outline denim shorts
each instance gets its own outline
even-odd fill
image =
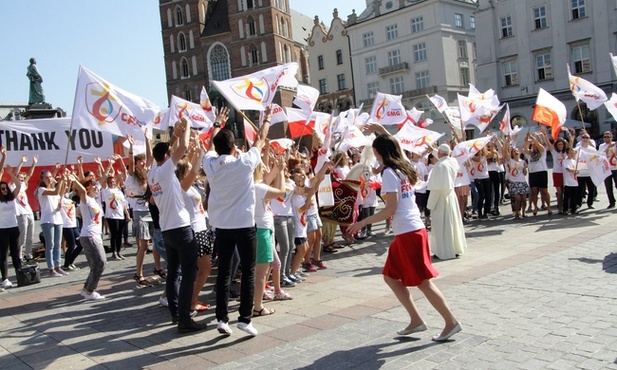
[[[323,226],[318,214],[313,214],[315,215],[308,215],[306,216],[307,228],[307,232],[312,232],[317,230]]]

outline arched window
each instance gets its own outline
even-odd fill
[[[255,45],[251,45],[250,53],[250,57],[251,65],[258,65],[259,63],[259,53],[257,48]]]
[[[176,26],[180,26],[184,24],[184,17],[182,11],[182,9],[178,6],[177,6],[175,11],[176,15]]]
[[[184,99],[188,101],[192,101],[192,94],[193,96],[191,89],[187,86],[185,86],[184,89]]]
[[[256,34],[256,26],[253,17],[249,16],[247,20],[248,28],[248,36],[255,36]]]
[[[220,43],[215,43],[210,49],[208,53],[209,68],[210,80],[216,81],[220,81],[225,80],[231,78],[230,61],[229,54],[227,50],[224,45]]]
[[[186,58],[183,57],[181,60],[181,78],[189,78],[190,76],[189,68],[189,64]]]
[[[178,36],[178,48],[179,52],[185,52],[187,49],[186,39],[184,33],[180,32]]]

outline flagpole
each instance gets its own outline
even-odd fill
[[[83,68],[81,64],[79,67],[78,76],[76,87],[72,112],[71,120],[69,128],[69,144],[70,144],[70,141],[72,133],[73,121],[75,118],[75,113],[79,83],[79,78],[81,75],[82,68]],[[64,165],[66,166],[68,162],[68,154],[70,145],[67,146],[65,154],[65,160]]]
[[[246,116],[242,110],[236,110],[243,118],[251,124],[256,131],[257,133],[259,130],[259,128]]]

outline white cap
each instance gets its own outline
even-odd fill
[[[444,143],[440,145],[438,151],[441,153],[449,155],[451,153],[451,149],[449,145]]]

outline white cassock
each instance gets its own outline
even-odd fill
[[[439,159],[431,171],[427,184],[427,188],[430,192],[428,200],[427,208],[431,210],[431,225],[430,248],[433,254],[442,259],[451,259],[463,253],[466,246],[466,242],[463,225],[456,195],[454,191],[454,185],[456,176],[459,166],[458,162],[453,158],[446,156]]]

